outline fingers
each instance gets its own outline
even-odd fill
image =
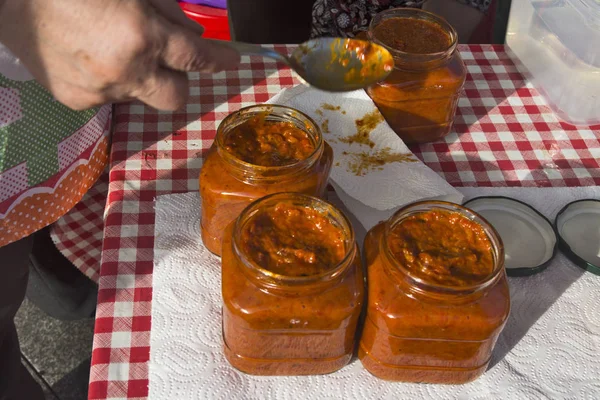
[[[155,72],[151,73],[146,79],[142,87],[137,89],[131,94],[136,98],[154,108],[167,111],[174,111],[181,107],[186,103],[188,96],[188,81],[186,73],[162,68],[158,68]]]
[[[86,90],[80,87],[63,82],[53,83],[51,87],[57,101],[74,110],[83,110],[113,102],[122,102],[137,99],[156,109],[168,111],[175,111],[186,103],[188,95],[188,82],[186,73],[165,69],[159,69],[154,73],[148,76],[143,84],[130,90],[124,85],[115,85],[101,92]]]
[[[176,25],[165,19],[158,16],[159,23],[155,32],[162,37],[163,43],[159,56],[162,65],[166,67],[179,71],[194,71],[211,73],[220,71],[231,68],[239,63],[240,55],[234,50],[222,42],[216,40],[204,39],[182,26]]]
[[[188,18],[178,5],[177,0],[150,0],[150,2],[156,9],[158,13],[176,25],[180,25],[189,29],[199,35],[203,35],[204,28],[199,24]]]
[[[55,96],[56,100],[66,106],[74,110],[79,111],[84,110],[107,103],[108,99],[103,94],[95,92],[88,91],[79,87],[63,82],[55,83],[49,88]]]
[[[212,40],[186,37],[177,32],[169,36],[166,46],[161,55],[161,62],[167,67],[180,71],[185,71],[189,72],[194,71],[209,73],[213,73],[225,70],[235,66],[239,63],[240,56],[236,51],[231,48]]]

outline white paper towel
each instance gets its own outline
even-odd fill
[[[461,194],[436,173],[415,157],[408,148],[383,119],[373,102],[363,90],[344,93],[331,93],[300,85],[289,89],[285,89],[271,99],[269,103],[289,106],[307,114],[320,126],[324,137],[334,150],[334,164],[331,174],[331,181],[344,204],[357,200],[367,206],[367,212],[356,214],[365,226],[371,222],[361,219],[373,213],[369,209],[392,212],[401,206],[421,199],[442,198],[449,201],[458,202],[462,200]],[[348,143],[343,140],[356,134],[358,129],[356,121],[373,114],[380,116],[382,121],[368,133],[374,147],[359,143]],[[409,162],[390,162],[380,166],[369,163],[361,163],[359,159],[381,155],[383,153],[398,155],[406,155]],[[366,167],[361,169],[359,165]]]
[[[257,377],[244,374],[230,367],[222,354],[221,323],[220,260],[203,248],[199,233],[200,203],[197,192],[162,196],[157,199],[154,256],[152,322],[149,374],[149,400],[234,399],[318,400],[325,399],[537,399],[599,399],[600,393],[600,278],[577,267],[560,254],[544,272],[530,277],[509,279],[512,308],[510,317],[494,351],[490,369],[475,382],[461,386],[428,385],[392,383],[377,379],[364,370],[358,360],[331,375],[300,377]],[[552,220],[559,209],[570,201],[583,198],[600,198],[600,188],[473,188],[463,189],[467,198],[483,195],[502,195],[516,198],[529,203]]]

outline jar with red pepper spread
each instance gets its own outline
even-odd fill
[[[243,372],[259,375],[293,375],[326,374],[339,369],[348,363],[353,352],[357,326],[364,294],[364,284],[360,258],[350,222],[340,211],[322,200],[297,193],[280,193],[260,199],[246,208],[235,222],[231,223],[224,234],[222,262],[223,328],[224,354],[232,365]]]
[[[221,255],[221,242],[224,230],[229,223],[233,221],[248,204],[266,195],[279,192],[298,192],[316,196],[323,196],[327,183],[333,160],[333,152],[330,146],[325,142],[319,129],[311,118],[292,108],[275,105],[257,105],[244,108],[230,115],[219,125],[216,138],[205,159],[199,178],[200,193],[202,201],[201,218],[201,235],[206,248],[216,254]]]
[[[393,55],[395,67],[391,74],[383,81],[368,88],[367,92],[379,109],[392,129],[408,144],[429,142],[441,139],[450,132],[455,115],[459,98],[466,78],[466,69],[457,48],[457,33],[449,23],[439,16],[422,10],[402,8],[383,11],[372,19],[367,35],[368,39],[386,48]]]
[[[474,380],[486,370],[492,351],[509,315],[510,299],[504,264],[504,252],[501,240],[492,226],[474,212],[453,203],[426,201],[406,206],[387,221],[376,226],[368,233],[365,242],[368,283],[368,300],[366,317],[359,346],[359,358],[366,369],[377,377],[395,381],[459,384]]]

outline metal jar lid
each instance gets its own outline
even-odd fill
[[[550,220],[528,204],[511,198],[498,196],[472,198],[463,205],[473,210],[486,219],[498,232],[503,242],[505,251],[505,266],[508,276],[526,276],[535,274],[545,270],[558,251],[558,238]]]
[[[596,275],[600,275],[600,200],[590,199],[585,199],[572,202],[566,205],[557,215],[555,219],[554,226],[558,236],[560,249],[568,258],[578,266]]]

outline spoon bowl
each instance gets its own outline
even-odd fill
[[[323,90],[334,92],[340,92],[361,89],[369,86],[386,78],[392,70],[394,65],[392,56],[386,48],[371,42],[355,39],[329,38],[321,38],[306,42],[296,48],[289,58],[290,65],[306,83]]]
[[[319,89],[332,92],[341,92],[361,89],[369,86],[386,78],[393,71],[394,63],[392,55],[384,47],[368,41],[355,39],[333,38],[317,38],[304,43],[298,46],[289,57],[271,49],[257,45],[237,42],[223,42],[238,51],[241,55],[257,55],[272,58],[287,65],[295,71],[304,82]]]

